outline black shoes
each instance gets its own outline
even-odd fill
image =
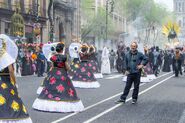
[[[132,99],[132,104],[136,104],[137,102],[137,100],[136,99]]]
[[[122,99],[120,99],[114,103],[118,104],[121,103],[125,103],[126,101]]]

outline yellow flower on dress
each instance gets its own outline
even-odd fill
[[[13,95],[15,95],[15,92],[12,88],[10,93]]]
[[[3,89],[6,89],[7,87],[6,83],[2,83],[1,86]]]
[[[0,96],[0,105],[2,105],[6,103],[6,99],[1,95]]]
[[[12,79],[13,78],[9,78],[11,79],[11,84],[14,86],[15,86],[15,83]]]
[[[11,108],[15,111],[19,111],[20,107],[18,103],[15,101],[13,101],[11,105]]]
[[[75,64],[75,68],[79,68],[79,65],[77,64]]]
[[[22,104],[23,110],[26,114],[27,112],[26,107],[23,105]]]

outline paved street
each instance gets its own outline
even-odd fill
[[[185,88],[185,77],[184,75],[178,78],[173,77],[171,73],[161,73],[158,78],[150,83],[145,84],[141,84],[140,90],[140,94],[138,104],[134,105],[131,104],[131,94],[128,96],[126,104],[120,104],[116,105],[114,102],[118,99],[124,87],[125,83],[121,81],[123,76],[118,74],[114,73],[116,74],[104,76],[104,79],[100,79],[101,87],[98,89],[77,89],[78,94],[82,101],[85,107],[84,111],[80,113],[66,113],[68,114],[60,113],[51,113],[36,111],[31,108],[33,103],[37,96],[36,91],[40,84],[44,78],[30,77],[22,77],[17,79],[18,81],[19,89],[18,89],[23,100],[28,109],[30,115],[34,123],[91,123],[89,122],[98,123],[159,123],[185,123],[185,98],[184,94]]]

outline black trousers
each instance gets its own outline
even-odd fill
[[[128,74],[127,79],[126,85],[122,95],[121,94],[121,99],[126,100],[126,97],[128,96],[131,86],[132,88],[132,83],[134,83],[134,88],[132,96],[132,99],[136,99],[137,100],[138,99],[139,87],[140,83],[141,73],[134,73],[132,74]]]
[[[40,61],[38,62],[37,63],[37,72],[38,76],[43,76],[44,71],[45,67],[45,66],[44,62]]]

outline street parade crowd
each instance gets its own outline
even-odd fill
[[[126,82],[125,88],[120,98],[116,103],[124,103],[131,87],[134,83],[134,89],[132,97],[132,103],[135,104],[138,99],[139,85],[141,82],[146,83],[150,82],[156,78],[160,72],[174,72],[175,76],[177,77],[185,72],[185,48],[179,46],[172,49],[161,49],[157,46],[147,47],[149,46],[144,46],[140,43],[133,41],[128,47],[124,43],[120,43],[116,52],[105,46],[101,52],[97,51],[96,47],[92,44],[82,43],[78,41],[72,42],[68,48],[64,42],[47,43],[42,45],[32,45],[18,46],[7,36],[1,33],[0,38],[0,123],[33,123],[21,99],[18,94],[16,83],[16,76],[20,74],[22,76],[32,75],[36,74],[38,77],[42,77],[46,71],[47,74],[37,91],[38,96],[34,102],[32,108],[38,111],[53,112],[59,112],[63,113],[70,112],[81,112],[84,108],[83,102],[74,88],[100,88],[101,86],[97,79],[102,79],[104,75],[109,75],[116,69],[120,74],[124,74],[122,81]]]

